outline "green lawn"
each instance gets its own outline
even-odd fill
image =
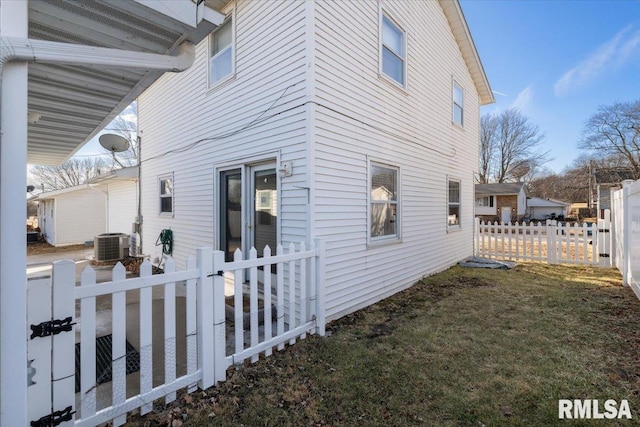
[[[186,425],[247,425],[251,426],[322,425],[400,426],[411,425],[477,426],[512,425],[632,425],[640,420],[640,303],[630,289],[621,287],[620,275],[614,270],[524,263],[512,270],[502,271],[455,268],[425,279],[398,295],[327,325],[328,337],[311,337],[255,364],[229,371],[228,380],[217,388],[180,397],[176,406],[134,421],[136,425],[171,425],[172,418]],[[558,421],[558,399],[628,400],[634,420]]]

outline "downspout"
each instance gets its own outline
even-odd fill
[[[0,425],[27,425],[27,380],[26,317],[27,313],[26,288],[26,241],[24,233],[24,215],[17,211],[24,203],[24,195],[19,194],[14,188],[25,188],[26,183],[27,145],[27,63],[39,63],[104,66],[178,72],[186,70],[193,64],[195,57],[195,47],[190,43],[181,43],[176,56],[122,50],[31,39],[27,39],[27,2],[2,2],[2,32],[13,36],[0,36],[0,85],[4,84],[3,79],[10,81],[3,94],[0,86],[0,119],[4,126],[0,126],[1,175],[4,182],[0,194],[0,221],[2,230],[0,234],[0,253],[2,268],[0,272],[0,311],[2,316],[0,340]],[[2,116],[2,111],[11,113],[11,120]],[[9,19],[16,21],[15,26]],[[11,62],[11,67],[4,68]]]

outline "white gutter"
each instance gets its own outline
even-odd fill
[[[193,64],[195,57],[195,47],[189,42],[182,43],[176,56],[115,49],[39,40],[10,37],[0,37],[0,74],[4,64],[8,62],[46,63],[56,64],[96,65],[181,72],[187,69]]]

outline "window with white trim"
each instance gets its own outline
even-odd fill
[[[464,117],[464,92],[462,87],[454,81],[453,86],[453,122],[463,127]]]
[[[168,175],[159,177],[159,198],[160,214],[169,215],[173,215],[173,196],[174,192],[173,179],[173,175]]]
[[[494,207],[494,196],[483,196],[485,197],[480,197],[476,198],[476,206],[481,207]]]
[[[388,77],[404,87],[405,86],[406,64],[406,33],[383,13],[381,20],[381,70],[382,74]]]
[[[371,162],[370,167],[370,234],[371,240],[394,237],[399,238],[398,207],[398,168],[392,166]]]
[[[459,180],[449,179],[448,182],[448,216],[447,225],[450,227],[460,227],[461,200],[461,183]]]
[[[210,35],[209,42],[209,86],[211,87],[233,75],[235,66],[234,62],[234,47],[233,24],[233,19],[229,18],[214,32]]]

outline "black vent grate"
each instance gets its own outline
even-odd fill
[[[112,334],[96,338],[96,384],[100,384],[112,381]],[[140,370],[140,356],[131,343],[127,339],[126,344],[126,375]],[[80,390],[80,364],[81,344],[77,343],[75,347],[75,391],[77,394]]]

